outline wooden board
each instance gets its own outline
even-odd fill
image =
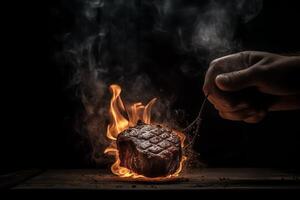
[[[215,168],[211,169],[191,170],[179,177],[174,179],[157,182],[149,182],[142,180],[123,179],[115,176],[106,170],[49,170],[13,188],[15,190],[48,189],[62,189],[97,190],[220,190],[243,189],[249,190],[254,189],[284,189],[290,189],[300,190],[300,175],[292,172],[269,169],[251,169],[247,168],[225,169]]]
[[[0,175],[0,189],[5,189],[10,188],[23,182],[43,172],[42,170],[35,169],[31,169],[29,170],[18,170],[6,173]]]

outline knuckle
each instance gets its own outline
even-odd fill
[[[254,52],[252,51],[247,50],[245,51],[239,52],[245,55],[252,55],[250,54]]]
[[[233,110],[235,108],[235,104],[233,102],[229,101],[223,101],[222,103],[222,107],[224,107],[226,109]]]
[[[211,61],[209,66],[212,67],[216,65],[217,62],[218,64],[218,59],[214,59],[216,60]]]
[[[213,73],[217,73],[222,71],[223,69],[224,64],[225,60],[224,58],[219,58],[214,60],[210,63],[209,68]]]
[[[252,116],[244,120],[244,122],[249,123],[258,123],[262,121],[265,115],[258,113],[254,116]]]
[[[244,52],[240,52],[239,56],[242,64],[245,66],[243,67],[247,67],[251,66],[252,62],[252,58],[255,53],[254,51],[242,51]]]
[[[250,108],[250,104],[247,102],[243,102],[239,103],[235,106],[236,108],[241,110],[242,109],[249,109]]]
[[[220,117],[224,119],[228,119],[229,120],[230,119],[228,115],[226,113],[219,111],[219,113]]]
[[[256,118],[252,117],[250,118],[248,118],[244,120],[243,121],[247,123],[257,123],[257,122]]]
[[[221,112],[221,117],[228,120],[239,121],[241,121],[243,118],[243,116],[238,113],[226,112]]]
[[[231,105],[228,107],[224,107],[224,106],[222,107],[224,112],[232,112],[241,113],[245,113],[244,109],[245,110],[248,110],[250,108],[249,104],[245,103],[241,103],[237,104]]]
[[[242,114],[238,113],[230,113],[229,116],[232,120],[239,121],[243,119],[244,118]]]

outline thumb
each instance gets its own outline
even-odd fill
[[[247,68],[245,69],[228,73],[221,74],[216,77],[215,82],[218,88],[224,91],[236,91],[241,90],[254,85],[255,81],[255,77],[252,69],[251,68]]]

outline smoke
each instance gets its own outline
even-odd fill
[[[196,24],[192,38],[192,45],[194,49],[206,54],[210,60],[222,55],[224,55],[241,49],[241,42],[237,39],[236,34],[237,28],[240,23],[246,23],[258,15],[258,14],[262,8],[262,0],[253,0],[249,1],[243,0],[239,1],[235,0],[236,1],[228,1],[225,3],[222,1],[210,1],[206,8],[203,12],[198,15]]]
[[[140,101],[146,103],[154,97],[160,97],[154,109],[154,119],[177,127],[176,119],[182,119],[184,115],[183,111],[179,109],[172,109],[172,105],[176,101],[178,89],[185,90],[183,82],[187,78],[199,78],[204,72],[209,62],[214,58],[237,50],[241,48],[241,44],[236,37],[236,28],[239,23],[247,23],[258,14],[262,7],[262,0],[243,0],[225,1],[209,0],[203,1],[163,0],[63,0],[59,8],[55,11],[57,19],[63,21],[61,31],[56,36],[62,45],[62,50],[56,53],[56,58],[62,67],[62,74],[64,78],[64,87],[76,111],[69,116],[75,125],[75,131],[79,138],[81,145],[77,146],[78,149],[86,149],[84,160],[99,164],[105,163],[107,159],[102,152],[108,143],[105,138],[106,126],[108,122],[108,108],[110,97],[108,86],[113,83],[120,84],[123,89],[122,98],[129,103]]]

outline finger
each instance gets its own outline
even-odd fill
[[[251,104],[251,99],[244,97],[246,96],[242,93],[225,93],[221,91],[217,91],[219,90],[216,88],[213,93],[208,96],[208,100],[214,105],[217,110],[228,112],[232,112],[237,111],[243,109],[249,108]]]
[[[246,109],[250,108],[250,104],[246,102],[233,103],[229,104],[228,103],[226,104],[225,105],[220,103],[221,102],[217,102],[212,98],[211,97],[210,101],[214,106],[216,110],[223,112],[235,112]]]
[[[253,86],[256,82],[256,74],[254,68],[247,68],[245,69],[228,73],[224,73],[217,76],[215,80],[216,84],[218,88],[224,91],[237,91]]]
[[[277,98],[272,104],[269,108],[269,111],[280,111],[291,110],[295,110],[300,109],[300,95],[291,95],[287,96],[283,96],[277,97]]]
[[[258,111],[253,109],[243,109],[245,110],[241,110],[236,112],[219,112],[220,116],[225,119],[236,121],[242,121],[250,117],[257,115]]]
[[[211,94],[214,87],[216,87],[215,82],[215,80],[216,76],[220,74],[234,71],[238,69],[242,66],[241,62],[241,58],[243,54],[240,53],[234,54],[226,56],[213,60],[210,64],[205,76],[205,79],[203,87],[203,92],[206,94],[204,95]]]
[[[267,113],[266,111],[261,111],[257,113],[257,114],[250,117],[244,120],[243,121],[247,123],[257,123],[261,121],[266,117]]]
[[[241,52],[239,53],[233,54],[216,59],[211,62],[209,67],[206,73],[203,87],[203,91],[205,95],[211,94],[215,92],[215,88],[217,88],[216,83],[216,77],[221,74],[228,73],[241,70],[248,68],[249,64],[250,56],[254,53],[248,52]]]
[[[240,53],[229,55],[215,60],[210,63],[210,66],[206,74],[204,83],[203,87],[203,91],[205,95],[209,95],[209,101],[215,105],[219,110],[228,111],[234,111],[242,109],[246,109],[247,105],[241,104],[239,98],[237,98],[231,93],[225,92],[218,88],[216,84],[216,77],[220,74],[224,74],[236,71],[242,70],[248,67],[246,60],[248,60],[250,53],[243,52]]]

